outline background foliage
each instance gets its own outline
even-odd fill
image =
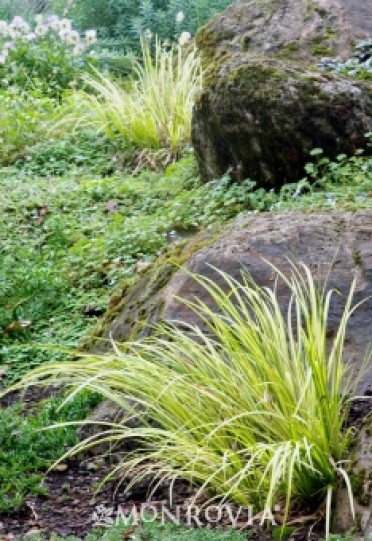
[[[182,31],[187,31],[194,35],[198,29],[217,13],[223,10],[233,2],[229,0],[81,0],[16,0],[12,2],[5,0],[0,8],[0,18],[9,19],[16,15],[21,15],[30,20],[36,13],[43,11],[71,17],[79,30],[83,31],[92,28],[97,28],[100,40],[97,46],[104,64],[115,66],[121,71],[129,69],[124,56],[130,50],[140,54],[140,37],[147,31],[157,34],[161,40],[176,40]],[[181,11],[184,15],[184,20],[177,23],[176,17]]]
[[[232,0],[101,0],[76,0],[72,4],[69,12],[79,27],[83,30],[91,27],[96,24],[98,13],[100,18],[100,37],[115,41],[122,46],[138,51],[140,36],[148,30],[157,35],[162,39],[175,39],[183,31],[189,31],[193,36],[198,28],[207,22],[212,16],[221,11],[231,4]],[[183,11],[185,17],[182,23],[176,23],[176,14]]]

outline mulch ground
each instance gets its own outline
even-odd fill
[[[94,514],[99,506],[104,506],[98,509],[120,508],[124,514],[129,514],[133,508],[139,509],[144,502],[149,502],[149,483],[138,485],[128,493],[124,494],[125,482],[119,489],[117,482],[107,482],[97,493],[97,486],[111,470],[114,465],[92,456],[83,460],[73,460],[63,465],[60,471],[54,471],[48,474],[44,482],[48,492],[47,496],[31,497],[20,510],[0,515],[0,541],[10,541],[17,538],[22,534],[33,532],[42,532],[47,538],[53,533],[63,536],[73,535],[83,537],[92,530],[95,521]],[[315,541],[324,535],[322,513],[315,513],[308,509],[300,509],[296,510],[295,530],[289,539],[298,541],[307,539]],[[172,506],[186,507],[194,491],[187,483],[177,482],[172,493]],[[372,410],[372,400],[359,400],[354,403],[350,413],[349,424],[358,425],[366,414]],[[151,498],[151,504],[159,508],[163,505],[168,506],[169,486],[160,486]],[[266,530],[257,526],[248,527],[250,541],[265,541],[273,539],[271,534]],[[39,397],[34,390],[24,398],[31,404]],[[217,525],[227,525],[232,524],[224,517]],[[200,518],[203,523],[202,514]]]

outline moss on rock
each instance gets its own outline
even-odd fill
[[[121,289],[112,297],[106,314],[80,347],[80,351],[89,352],[97,354],[105,353],[112,349],[111,344],[112,340],[118,343],[136,339],[147,335],[152,332],[151,327],[157,322],[162,306],[162,292],[174,273],[189,259],[194,252],[213,242],[219,230],[217,225],[213,230],[202,232],[191,239],[174,245],[143,273],[138,273],[134,280],[131,284],[125,283]]]
[[[225,56],[208,73],[207,86],[195,106],[193,121],[192,136],[202,178],[208,180],[222,176],[229,169],[237,182],[250,177],[266,188],[278,188],[286,183],[296,182],[304,176],[304,166],[309,159],[309,152],[316,147],[322,147],[326,155],[332,158],[341,153],[351,155],[359,148],[366,148],[365,132],[372,130],[372,85],[369,81],[362,82],[324,73],[312,67],[305,68],[302,62],[291,63],[271,57],[237,54],[228,61]]]
[[[204,89],[197,99],[193,120],[192,137],[202,179],[207,181],[225,174],[229,169],[236,181],[251,177],[264,187],[276,188],[286,183],[295,182],[305,174],[303,168],[313,147],[321,147],[330,158],[340,153],[353,154],[357,148],[365,146],[364,133],[372,129],[372,87],[322,73],[315,67],[321,55],[348,57],[351,53],[356,40],[367,36],[365,17],[358,16],[358,10],[351,10],[346,0],[276,0],[239,0],[201,29],[196,37],[196,42],[201,54],[205,72]],[[361,0],[355,0],[356,4],[361,5]],[[369,30],[372,35],[372,19]]]

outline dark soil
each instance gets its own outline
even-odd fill
[[[124,491],[127,480],[119,487],[117,482],[108,482],[97,492],[98,485],[107,476],[114,466],[111,461],[93,457],[88,459],[71,461],[62,466],[62,471],[53,471],[46,476],[45,483],[49,495],[30,498],[22,508],[14,512],[0,515],[0,540],[10,540],[32,530],[36,530],[48,537],[53,533],[63,536],[73,535],[83,537],[92,530],[95,522],[93,516],[97,506],[103,505],[107,508],[121,509],[124,514],[129,514],[133,507],[139,508],[142,504],[149,501],[149,483],[142,483],[124,495]],[[302,508],[291,511],[295,529],[289,538],[294,541],[317,540],[324,536],[323,514],[321,510],[316,511]],[[359,399],[354,401],[350,412],[349,425],[358,425],[367,413],[372,412],[372,400]],[[172,505],[186,507],[194,492],[186,482],[176,482],[172,494]],[[169,486],[162,485],[151,497],[151,504],[157,506],[166,505],[169,500]],[[266,541],[273,539],[268,530],[254,526],[249,528],[249,539],[253,541]],[[53,393],[34,388],[23,397],[32,409],[34,402]],[[13,396],[0,405],[6,406],[20,396]],[[216,525],[227,525],[231,524],[223,520]],[[245,520],[239,526],[246,526]]]
[[[61,536],[73,535],[83,537],[92,530],[95,522],[93,516],[97,506],[103,505],[107,508],[120,506],[124,513],[129,513],[133,506],[137,506],[148,499],[147,487],[138,486],[136,490],[124,496],[123,490],[118,489],[117,482],[107,482],[96,495],[97,486],[110,472],[113,466],[95,459],[86,462],[72,461],[65,464],[66,470],[52,472],[48,474],[45,480],[45,485],[48,490],[48,496],[39,496],[30,498],[22,508],[16,512],[0,515],[0,523],[2,527],[0,534],[12,534],[16,536],[34,530],[38,530],[48,537],[52,532]],[[185,484],[179,484],[176,488],[176,495],[177,503],[183,502],[190,494],[190,488]],[[167,488],[163,487],[154,496],[154,501],[160,502],[167,499]]]
[[[62,536],[74,535],[83,538],[95,527],[93,515],[99,505],[103,505],[106,509],[113,508],[115,518],[118,508],[127,516],[135,508],[139,511],[144,502],[150,504],[160,510],[164,505],[176,514],[175,508],[181,508],[181,517],[186,525],[193,527],[198,526],[194,519],[187,520],[186,509],[195,491],[186,483],[177,481],[172,492],[172,506],[169,505],[169,485],[160,487],[149,499],[149,484],[137,485],[132,491],[126,494],[113,482],[106,483],[96,495],[95,488],[112,469],[112,465],[101,464],[95,472],[90,468],[97,467],[96,461],[84,462],[72,461],[67,464],[68,468],[62,472],[52,472],[46,477],[45,484],[48,490],[48,496],[30,498],[22,508],[16,512],[0,515],[0,540],[10,540],[31,531],[42,533],[47,539],[52,533]],[[294,518],[295,528],[291,536],[292,541],[301,541],[305,539],[316,541],[324,535],[321,511],[314,514],[309,509],[297,509]],[[246,527],[248,516],[241,513],[237,527],[247,530],[247,539],[254,541],[268,541],[273,539],[270,530],[258,526],[261,517],[253,520],[253,526]],[[225,515],[215,526],[231,527],[231,521]],[[207,525],[202,511],[198,517],[202,525]],[[310,526],[314,527],[312,533],[308,536]]]

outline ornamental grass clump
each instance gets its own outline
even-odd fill
[[[84,80],[94,93],[85,93],[85,99],[90,111],[86,120],[105,133],[107,137],[128,147],[140,149],[167,150],[170,157],[175,158],[182,147],[190,142],[192,108],[196,94],[200,90],[202,82],[201,64],[195,49],[185,50],[181,45],[166,47],[157,38],[152,55],[149,39],[143,38],[142,43],[142,61],[134,63],[133,76],[127,84],[121,84],[95,71],[95,76],[86,76]]]
[[[135,438],[139,445],[115,470],[116,474],[134,473],[134,482],[150,474],[157,479],[186,479],[214,498],[255,506],[257,511],[281,506],[285,518],[288,514],[291,499],[295,498],[314,506],[326,499],[329,512],[333,487],[340,474],[345,479],[351,495],[350,483],[341,462],[349,442],[349,432],[344,430],[349,398],[353,391],[351,372],[342,358],[347,322],[356,307],[351,307],[355,282],[351,287],[338,328],[331,342],[327,339],[327,319],[333,292],[318,289],[309,269],[305,265],[293,268],[289,279],[277,271],[277,281],[284,281],[291,294],[290,301],[285,312],[280,307],[275,288],[260,288],[245,274],[239,282],[220,271],[214,270],[224,282],[223,290],[213,279],[195,276],[195,280],[209,293],[217,309],[213,311],[199,299],[184,301],[207,330],[195,325],[161,326],[155,336],[117,348],[115,354],[104,356],[83,356],[79,361],[45,365],[31,372],[18,386],[59,382],[73,387],[70,397],[85,388],[91,389],[114,401],[141,421],[138,428],[125,428],[122,423],[109,424],[104,432],[78,445],[71,453],[105,441],[117,441]],[[139,411],[128,405],[140,403]]]

